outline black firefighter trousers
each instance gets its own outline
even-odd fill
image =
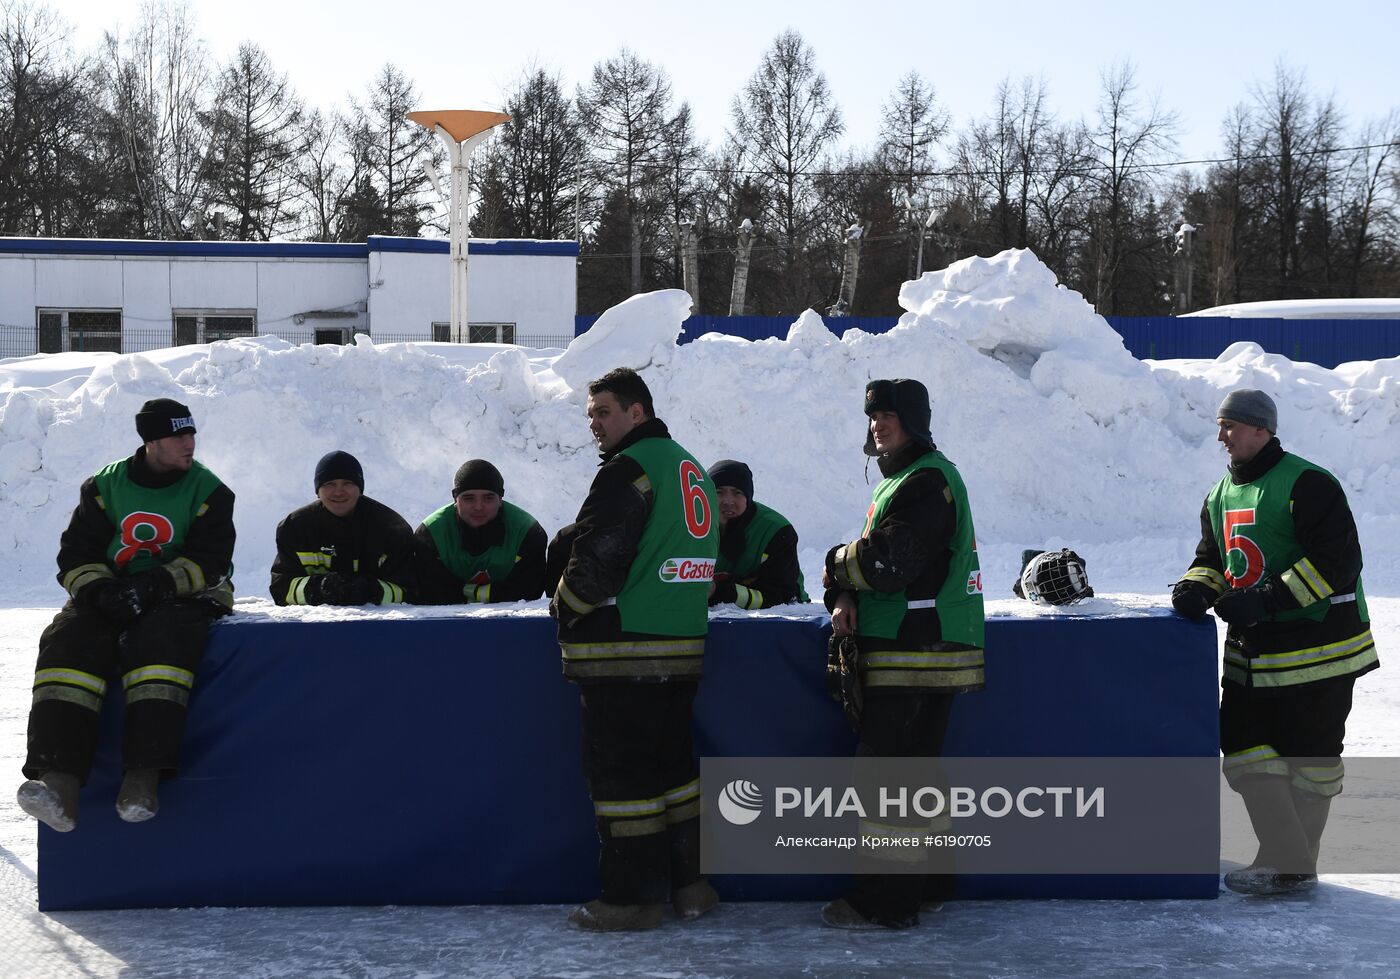
[[[581,684],[583,770],[594,805],[600,844],[601,899],[608,904],[628,905],[665,903],[672,892],[699,879],[699,778],[692,743],[692,706],[699,682],[692,680],[673,680],[662,682],[598,682]]]
[[[210,600],[173,599],[145,612],[124,628],[114,625],[95,609],[67,603],[40,636],[33,704],[29,717],[25,777],[37,778],[50,771],[67,772],[86,782],[96,752],[100,732],[99,717],[108,684],[120,681],[125,694],[123,769],[154,768],[170,775],[177,771],[193,678],[206,646],[209,624],[225,611]]]

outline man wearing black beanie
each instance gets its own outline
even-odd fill
[[[235,536],[233,521],[234,494],[208,469],[194,460],[196,427],[190,408],[171,399],[147,400],[135,419],[142,446],[129,458],[108,465],[82,484],[79,503],[60,541],[58,579],[71,597],[41,636],[28,731],[28,754],[17,802],[25,811],[60,833],[76,826],[80,790],[93,763],[99,735],[99,715],[110,678],[120,677],[125,697],[124,777],[115,803],[119,817],[128,822],[144,821],[157,814],[159,780],[177,773],[188,701],[211,621],[231,610],[234,595],[229,579]]]
[[[797,557],[797,534],[789,521],[775,510],[753,500],[753,478],[749,467],[741,461],[725,459],[715,463],[708,469],[719,501],[720,533],[720,550],[709,600],[709,605],[734,604],[743,609],[759,609],[787,603],[808,601]]]
[[[376,500],[363,495],[364,479],[361,463],[350,453],[338,449],[323,456],[314,467],[314,484],[317,500],[292,512],[278,526],[276,535],[277,553],[271,572],[270,594],[278,605],[338,605],[395,604],[407,601],[412,584],[413,538],[409,525],[399,514]]]
[[[470,459],[458,468],[452,485],[452,502],[431,513],[415,531],[420,604],[494,603],[538,599],[544,592],[546,536],[541,526],[527,511],[502,499],[505,494],[503,477],[494,465],[483,459]]]

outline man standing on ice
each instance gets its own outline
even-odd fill
[[[680,918],[693,919],[714,908],[719,899],[699,870],[700,783],[692,746],[692,706],[700,678],[707,627],[707,599],[718,551],[717,504],[712,483],[694,457],[672,439],[665,424],[655,416],[650,391],[636,371],[619,367],[588,385],[587,415],[602,461],[573,527],[568,558],[549,608],[557,620],[565,678],[580,685],[584,773],[594,805],[600,842],[601,897],[575,908],[568,920],[581,929],[596,931],[644,930],[658,927],[667,898]]]
[[[158,812],[158,780],[177,772],[189,697],[211,621],[232,610],[231,563],[235,540],[233,520],[234,494],[209,470],[194,460],[196,427],[189,408],[168,398],[146,401],[135,420],[143,444],[132,457],[108,465],[82,484],[79,503],[60,542],[58,579],[71,597],[41,636],[28,729],[28,752],[17,800],[23,810],[59,832],[72,831],[77,821],[79,791],[91,768],[99,737],[99,715],[108,683],[119,676],[125,695],[124,778],[115,804],[119,816],[128,823],[148,820]]]
[[[1229,626],[1225,643],[1220,724],[1224,771],[1230,786],[1242,796],[1260,846],[1251,866],[1225,874],[1225,885],[1240,893],[1275,894],[1306,890],[1316,883],[1316,863],[1332,797],[1341,791],[1343,739],[1355,678],[1379,666],[1359,574],[1363,563],[1355,523],[1341,485],[1330,472],[1282,449],[1277,437],[1277,408],[1263,391],[1243,389],[1228,393],[1217,411],[1219,438],[1230,458],[1228,473],[1209,491],[1201,512],[1201,537],[1193,564],[1172,591],[1174,609],[1196,619],[1212,608]]]
[[[931,409],[926,388],[917,379],[873,380],[866,386],[864,411],[869,420],[865,453],[876,458],[883,480],[876,486],[861,537],[827,552],[823,581],[835,639],[855,636],[863,701],[857,757],[935,757],[940,756],[954,694],[984,688],[984,601],[972,516],[964,483],[956,467],[935,447],[930,434]],[[904,928],[917,924],[919,910],[937,910],[952,881],[949,877],[908,874],[857,875],[848,894],[822,908],[822,920],[827,926],[850,929]],[[910,823],[891,825],[861,822],[861,834],[901,836],[919,828]],[[876,856],[894,856],[906,852],[893,846],[875,851]]]
[[[412,584],[415,545],[411,528],[399,513],[363,493],[365,481],[361,463],[347,451],[337,450],[325,454],[315,466],[313,483],[317,499],[286,516],[276,528],[276,554],[271,571],[270,594],[278,605],[319,605],[352,606],[401,604],[407,600]]]

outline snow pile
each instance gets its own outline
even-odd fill
[[[0,599],[9,604],[59,601],[52,557],[84,477],[135,448],[133,414],[148,397],[174,397],[191,406],[199,427],[199,457],[235,489],[239,535],[235,578],[240,596],[265,596],[276,522],[311,497],[313,463],[326,451],[342,447],[362,460],[370,495],[396,508],[413,524],[447,500],[453,471],[468,457],[488,457],[503,471],[508,498],[535,514],[550,534],[573,518],[598,462],[584,415],[587,381],[618,365],[640,368],[672,433],[705,463],[730,456],[751,463],[758,498],[791,517],[801,537],[804,572],[814,585],[826,547],[859,534],[877,470],[864,457],[863,385],[872,377],[920,378],[932,393],[934,440],[961,468],[970,490],[990,596],[1007,596],[1022,547],[1073,546],[1087,558],[1095,590],[1162,594],[1190,559],[1202,497],[1226,463],[1215,439],[1214,411],[1226,389],[1259,386],[1278,400],[1284,446],[1328,467],[1342,479],[1360,521],[1371,586],[1400,580],[1394,539],[1400,536],[1400,471],[1393,434],[1400,414],[1400,360],[1318,369],[1238,343],[1215,361],[1139,362],[1127,354],[1118,335],[1028,251],[1008,251],[989,259],[972,258],[904,285],[900,301],[908,311],[894,330],[880,337],[853,331],[838,341],[811,311],[797,319],[786,338],[753,342],[712,334],[676,347],[690,298],[676,289],[635,297],[611,310],[564,352],[495,345],[413,344],[296,347],[270,336],[132,355],[63,354],[0,361]]]

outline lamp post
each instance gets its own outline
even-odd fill
[[[449,218],[451,285],[451,320],[450,335],[452,342],[467,342],[469,338],[468,299],[468,208],[470,181],[470,159],[472,152],[489,134],[491,129],[511,118],[507,113],[480,110],[424,110],[408,113],[407,118],[435,133],[448,149],[451,166],[451,175],[448,206]]]

